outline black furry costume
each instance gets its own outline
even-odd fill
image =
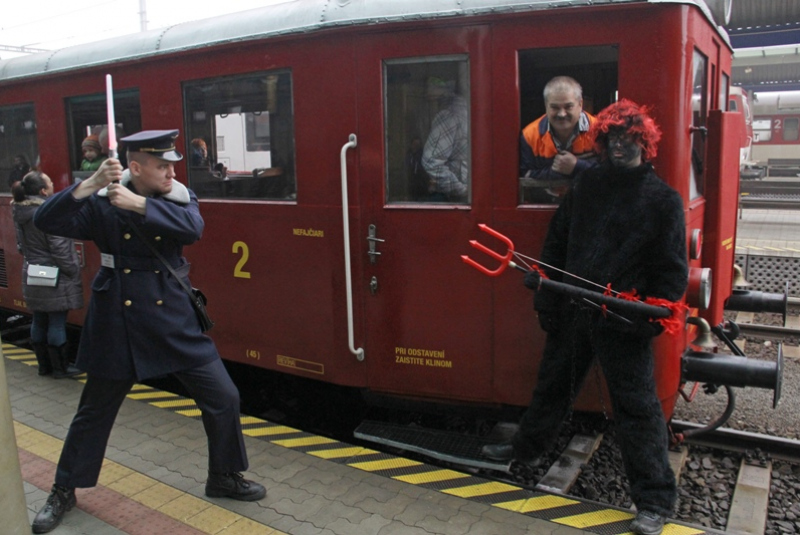
[[[576,304],[566,297],[541,290],[535,295],[535,307],[548,334],[536,388],[530,406],[523,417],[513,443],[518,459],[531,459],[546,451],[552,444],[596,355],[602,368],[610,391],[620,447],[630,485],[631,497],[637,508],[665,515],[671,514],[676,498],[676,483],[667,458],[668,436],[660,403],[656,394],[651,340],[661,329],[642,318],[637,318],[633,327],[603,316],[596,309]],[[684,294],[688,279],[683,202],[679,194],[658,178],[648,162],[632,169],[618,169],[605,161],[579,177],[551,221],[541,258],[543,262],[602,285],[609,283],[617,291],[636,291],[643,297],[656,297],[678,302]],[[551,279],[582,286],[587,284],[555,271],[544,268]]]

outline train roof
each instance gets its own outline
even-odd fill
[[[726,32],[715,23],[713,12],[725,12],[717,18],[729,16],[730,0],[537,0],[524,2],[513,0],[396,0],[287,0],[277,4],[202,20],[182,23],[167,27],[42,53],[0,61],[0,81],[13,80],[144,58],[193,49],[285,35],[300,34],[335,28],[442,19],[455,17],[521,13],[541,10],[574,8],[599,5],[645,3],[678,3],[698,6],[728,42]]]

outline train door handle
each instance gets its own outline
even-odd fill
[[[344,247],[346,298],[347,311],[348,345],[350,352],[354,355],[358,361],[363,361],[365,357],[363,348],[356,348],[354,338],[354,321],[350,248],[348,195],[347,174],[347,163],[346,154],[348,150],[357,147],[357,138],[355,134],[350,134],[348,138],[348,142],[343,145],[340,152],[340,165],[342,200],[342,215]]]
[[[377,261],[377,257],[382,254],[376,250],[377,243],[383,243],[385,240],[376,237],[376,227],[374,224],[370,224],[368,228],[368,234],[367,239],[369,248],[367,253],[370,257],[370,262],[375,265]]]
[[[372,295],[375,295],[378,289],[378,281],[376,276],[372,276],[369,286]]]

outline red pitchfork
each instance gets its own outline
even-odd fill
[[[605,307],[612,307],[617,309],[649,316],[653,318],[669,318],[673,312],[665,306],[656,306],[637,300],[628,300],[606,295],[583,288],[551,280],[541,277],[538,283],[538,288],[543,288],[578,299],[597,308],[603,307],[604,314],[611,314],[618,317],[626,323],[632,323],[630,320],[610,311]],[[475,240],[468,241],[472,247],[499,261],[500,265],[494,270],[489,269],[465,255],[460,256],[463,261],[488,276],[499,276],[508,266],[527,273],[530,270],[518,265],[511,260],[515,253],[513,242],[506,236],[483,224],[477,226],[484,232],[503,242],[507,247],[507,252],[503,255],[483,245]]]
[[[507,253],[503,255],[487,247],[475,240],[468,241],[472,247],[500,261],[499,267],[495,270],[491,270],[473,260],[466,255],[460,255],[463,261],[481,272],[489,276],[498,276],[509,266],[524,271],[528,271],[513,262],[512,259],[514,252],[514,244],[508,237],[498,232],[484,224],[477,224],[481,230],[505,243],[507,247]]]

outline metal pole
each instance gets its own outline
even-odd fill
[[[0,515],[3,525],[3,532],[12,535],[29,534],[31,529],[28,519],[27,506],[23,487],[17,447],[15,437],[6,377],[4,357],[0,339],[0,387],[4,387],[0,393],[0,480],[4,482],[0,487]]]
[[[147,29],[147,19],[146,0],[139,0],[139,4],[140,8],[139,10],[140,18],[140,30],[144,33]]]

